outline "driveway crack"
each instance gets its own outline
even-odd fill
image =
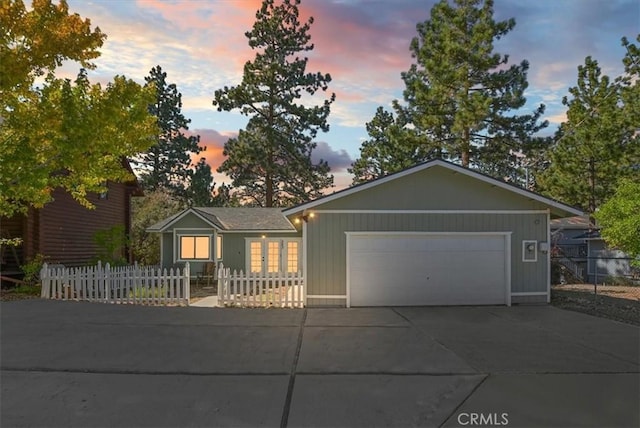
[[[301,349],[304,331],[304,328],[307,316],[307,309],[304,308],[298,335],[296,347],[291,369],[286,397],[280,424],[281,428],[285,428],[287,427],[295,381],[298,362]]]
[[[426,332],[419,326],[413,323],[410,319],[394,308],[391,308],[392,311],[405,320],[413,328],[420,334],[427,337],[434,342],[447,351],[451,353],[457,357],[478,374],[480,374],[484,371],[477,367],[476,367],[460,355],[459,355],[436,338],[432,336]]]

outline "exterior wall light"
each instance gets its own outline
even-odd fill
[[[314,218],[315,217],[315,213],[312,212],[307,214],[302,215],[302,219],[306,224],[310,218]]]

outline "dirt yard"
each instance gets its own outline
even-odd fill
[[[595,289],[593,284],[567,284],[552,286],[552,294],[551,303],[555,306],[565,309],[572,310],[640,326],[640,287],[620,286],[607,286],[599,285]]]

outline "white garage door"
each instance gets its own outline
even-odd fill
[[[406,233],[375,233],[353,232],[347,234],[347,285],[351,306],[392,306],[508,304],[507,287],[509,281],[508,235],[503,234],[467,233],[460,234]]]

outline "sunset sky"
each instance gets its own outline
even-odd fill
[[[88,73],[92,81],[107,82],[116,74],[124,75],[142,83],[152,67],[160,65],[183,95],[183,114],[192,120],[190,129],[201,136],[201,142],[207,145],[206,157],[214,170],[220,164],[223,143],[246,124],[246,118],[237,113],[217,112],[212,105],[214,90],[241,82],[243,64],[254,56],[243,33],[253,25],[261,0],[182,0],[172,1],[150,0],[68,0],[70,11],[88,18],[108,36],[95,70]],[[392,100],[401,99],[404,86],[399,74],[413,62],[408,49],[410,41],[416,34],[416,23],[427,20],[435,0],[303,0],[300,8],[302,17],[314,16],[315,21],[310,31],[315,48],[309,55],[308,71],[330,73],[333,79],[329,89],[337,98],[331,109],[329,133],[318,134],[316,155],[328,160],[340,188],[352,180],[345,170],[358,155],[361,142],[367,138],[365,123],[371,120],[377,106],[390,107]],[[620,44],[622,35],[634,40],[640,29],[640,3],[636,0],[495,0],[495,20],[516,18],[516,28],[495,44],[496,52],[510,55],[510,64],[526,59],[530,62],[528,104],[521,112],[529,114],[540,102],[548,106],[545,117],[551,124],[546,133],[551,133],[565,117],[565,110],[561,102],[569,87],[575,85],[578,67],[588,54],[599,61],[604,73],[614,77],[621,73],[624,51]],[[66,65],[59,74],[71,77],[78,73],[77,65]],[[216,173],[216,183],[229,180]]]

